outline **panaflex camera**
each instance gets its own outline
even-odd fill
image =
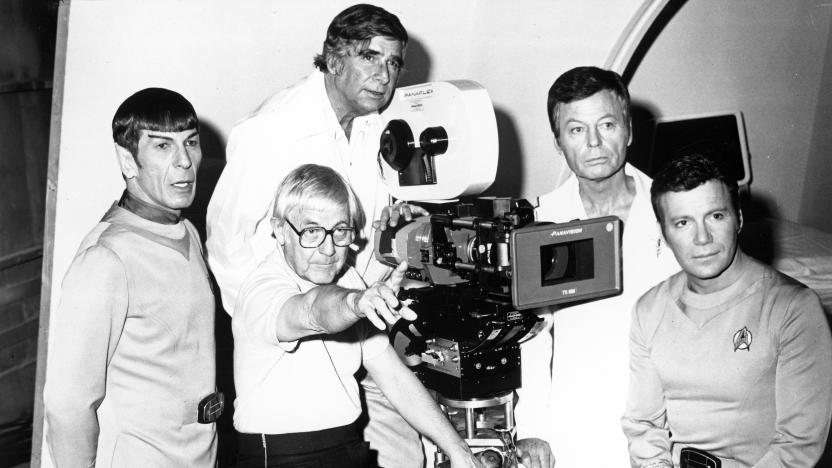
[[[522,386],[520,343],[536,335],[543,323],[534,309],[551,305],[590,300],[621,293],[621,223],[615,216],[559,224],[535,220],[534,207],[525,200],[499,197],[476,197],[494,181],[497,164],[497,135],[493,109],[486,90],[472,80],[429,83],[397,89],[391,104],[382,115],[387,123],[380,140],[378,161],[380,173],[395,199],[421,205],[431,214],[376,233],[374,244],[376,259],[393,266],[405,260],[409,266],[405,277],[422,286],[400,290],[399,296],[419,317],[413,322],[400,321],[393,329],[392,339],[405,345],[396,347],[408,357],[418,357],[417,374],[426,387],[437,392],[439,403],[451,418],[462,416],[466,441],[482,459],[500,462],[488,466],[515,467],[513,402],[514,390]],[[434,466],[441,466],[446,461],[438,453]]]
[[[381,232],[376,237],[375,250],[377,258],[392,266],[406,260],[409,267],[406,277],[430,286],[403,290],[400,295],[420,317],[410,326],[411,332],[425,338],[409,345],[408,354],[420,354],[424,365],[417,371],[425,385],[445,396],[460,399],[489,397],[521,386],[519,344],[541,321],[530,308],[597,298],[620,292],[621,282],[618,268],[620,223],[616,217],[609,217],[559,224],[534,222],[533,208],[527,201],[504,198],[479,198],[470,203],[424,205],[434,214]]]

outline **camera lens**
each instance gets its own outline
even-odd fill
[[[550,286],[572,281],[589,279],[594,277],[594,248],[592,238],[570,242],[540,246],[541,282],[543,286]]]
[[[545,284],[550,284],[562,279],[567,272],[570,261],[570,255],[568,245],[564,244],[548,245],[547,248],[541,248],[541,264],[542,282]]]

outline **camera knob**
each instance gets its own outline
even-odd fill
[[[426,128],[420,135],[420,148],[427,154],[433,156],[444,154],[448,148],[448,135],[444,127],[438,126]]]

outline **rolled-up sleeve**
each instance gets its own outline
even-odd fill
[[[95,465],[99,429],[97,410],[105,396],[107,368],[119,341],[128,310],[128,292],[125,271],[118,257],[106,247],[94,246],[79,254],[69,269],[62,286],[62,296],[57,310],[51,317],[51,323],[44,396],[46,423],[46,439],[54,463],[59,467],[86,467]]]
[[[297,348],[298,340],[285,342],[277,338],[277,320],[282,308],[291,297],[302,294],[298,285],[285,275],[280,274],[280,268],[271,262],[263,262],[242,284],[236,306],[237,312],[232,319],[233,326],[247,337],[250,343],[268,346],[278,346],[288,353]]]

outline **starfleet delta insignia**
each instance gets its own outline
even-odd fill
[[[752,341],[752,336],[751,332],[746,328],[748,327],[744,327],[737,331],[733,336],[734,351],[741,350],[745,350],[749,352]]]

